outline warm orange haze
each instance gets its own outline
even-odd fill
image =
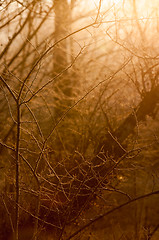
[[[88,240],[159,240],[159,207],[158,203],[159,193],[159,81],[159,11],[158,0],[68,0],[13,0],[0,0],[0,101],[0,240],[68,240],[73,239]]]

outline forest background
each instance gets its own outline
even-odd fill
[[[158,203],[159,185],[159,161],[158,157],[159,149],[159,52],[159,8],[157,0],[109,0],[44,0],[0,0],[0,29],[1,33],[0,46],[0,175],[0,239],[11,240],[35,240],[70,239],[93,240],[97,239],[128,240],[154,240],[159,238],[159,207]]]

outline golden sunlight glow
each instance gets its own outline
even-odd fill
[[[119,4],[117,3],[124,1],[122,0],[101,0],[101,7],[104,7],[110,5],[110,4],[112,5],[116,4],[114,5]],[[99,6],[100,2],[100,0],[90,0],[88,1],[89,3],[90,8],[91,6],[92,5],[93,5],[97,7]]]
[[[101,5],[105,6],[111,4],[119,4],[117,3],[124,1],[122,0],[102,0],[101,3]],[[90,0],[93,2],[97,5],[99,5],[100,1],[101,0]]]
[[[111,9],[110,12],[114,12],[111,7],[115,7],[115,17],[119,18],[123,17],[132,18],[134,17],[134,13],[139,19],[141,18],[145,18],[158,17],[159,13],[158,2],[158,0],[132,0],[108,0],[87,0],[87,3],[84,1],[83,1],[87,6],[87,9],[99,9],[100,2],[101,4],[101,12],[107,10],[107,9]],[[124,12],[123,10],[124,8]]]
[[[116,4],[117,3],[121,2],[123,0],[108,0],[111,2]]]

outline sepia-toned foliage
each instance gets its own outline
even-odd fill
[[[0,25],[1,36],[0,69],[0,108],[1,112],[0,141],[0,239],[12,240],[93,239],[116,239],[153,240],[158,239],[159,220],[158,215],[159,209],[158,205],[159,183],[158,141],[159,67],[158,38],[159,34],[159,9],[157,1],[146,0],[142,1],[121,1],[48,0],[44,1],[30,0],[23,1],[19,0],[0,0],[0,7],[1,20]]]

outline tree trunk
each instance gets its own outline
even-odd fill
[[[68,3],[67,0],[55,0],[54,3],[55,23],[54,21],[55,33],[55,42],[56,42],[68,34],[69,24],[70,26],[69,17],[70,19],[69,13],[70,15],[69,10],[70,8]],[[65,40],[63,41],[55,47],[53,54],[54,64],[54,73],[56,74],[60,72],[66,67],[68,62],[67,57],[68,40]]]
[[[124,142],[130,134],[132,134],[135,128],[139,122],[144,121],[147,115],[151,116],[152,115],[154,114],[156,107],[156,106],[159,101],[159,85],[153,89],[149,92],[147,92],[147,93],[143,99],[133,112],[127,116],[127,117],[115,131],[111,133],[107,133],[104,139],[100,142],[98,146],[97,152],[98,154],[102,148],[106,154],[107,153],[108,155],[112,155],[120,157],[124,152],[123,142],[124,144]]]
[[[55,106],[54,117],[55,115],[55,120],[58,119],[71,104],[71,99],[73,91],[72,89],[73,85],[71,74],[67,71],[64,70],[68,67],[70,60],[70,39],[68,38],[64,40],[57,44],[53,51],[53,76],[63,72],[64,73],[60,76],[59,76],[55,84],[55,94],[54,98]],[[55,17],[54,21],[55,35],[55,42],[57,42],[69,34],[71,29],[71,10],[72,12],[71,6],[68,2],[67,0],[55,0],[54,3],[54,9]]]

